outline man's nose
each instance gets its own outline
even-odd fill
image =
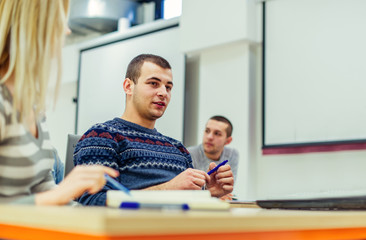
[[[165,86],[163,86],[159,88],[158,91],[158,95],[164,97],[166,97],[168,93]]]
[[[210,140],[211,139],[213,138],[213,134],[212,133],[208,133],[207,136]]]

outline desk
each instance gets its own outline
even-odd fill
[[[45,207],[0,205],[0,238],[51,240],[77,239],[82,240],[86,239],[137,240],[158,240],[177,239],[202,240],[223,239],[227,240],[248,239],[253,240],[263,239],[270,240],[303,239],[319,240],[328,239],[355,239],[366,238],[366,212],[360,211],[341,212],[268,210],[257,208],[234,208],[229,211],[204,212],[194,211],[181,212],[175,211],[130,211],[99,207]]]

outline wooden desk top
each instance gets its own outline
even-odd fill
[[[0,238],[35,239],[23,236],[27,234],[39,234],[36,239],[65,239],[65,237],[83,239],[163,239],[169,236],[193,239],[215,239],[215,236],[222,239],[241,239],[245,236],[252,239],[264,239],[270,235],[272,239],[326,239],[344,234],[345,238],[337,239],[357,238],[366,237],[366,211],[300,211],[278,210],[268,210],[257,208],[233,208],[229,211],[160,211],[124,210],[101,207],[47,207],[0,205]],[[322,233],[324,238],[316,238],[312,234],[310,238],[293,238],[294,234],[307,236],[307,234]],[[290,233],[291,238],[285,238]],[[325,237],[324,233],[328,233]]]

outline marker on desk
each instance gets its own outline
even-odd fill
[[[107,174],[104,174],[105,177],[107,181],[108,182],[114,186],[115,188],[124,192],[129,195],[131,195],[130,190],[114,179]]]
[[[224,161],[216,166],[216,167],[209,171],[207,174],[210,175],[218,170],[218,168],[224,165],[229,161],[227,160]]]
[[[130,202],[126,202],[126,201],[121,203],[119,208],[124,209],[157,209],[162,210],[160,209],[167,210],[185,210],[183,211],[189,210],[189,205],[187,204],[176,204],[172,203],[170,204],[152,203],[148,203]]]

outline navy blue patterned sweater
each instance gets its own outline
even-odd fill
[[[141,189],[167,182],[188,168],[192,168],[192,161],[189,153],[182,143],[159,133],[156,129],[149,129],[133,123],[118,118],[103,123],[94,125],[84,134],[76,146],[74,154],[74,165],[89,165],[98,164],[110,167],[119,171],[120,175],[117,180],[129,189]],[[105,205],[106,199],[106,191],[115,188],[107,183],[106,185],[99,193],[92,195],[86,193],[77,200],[84,205]]]

